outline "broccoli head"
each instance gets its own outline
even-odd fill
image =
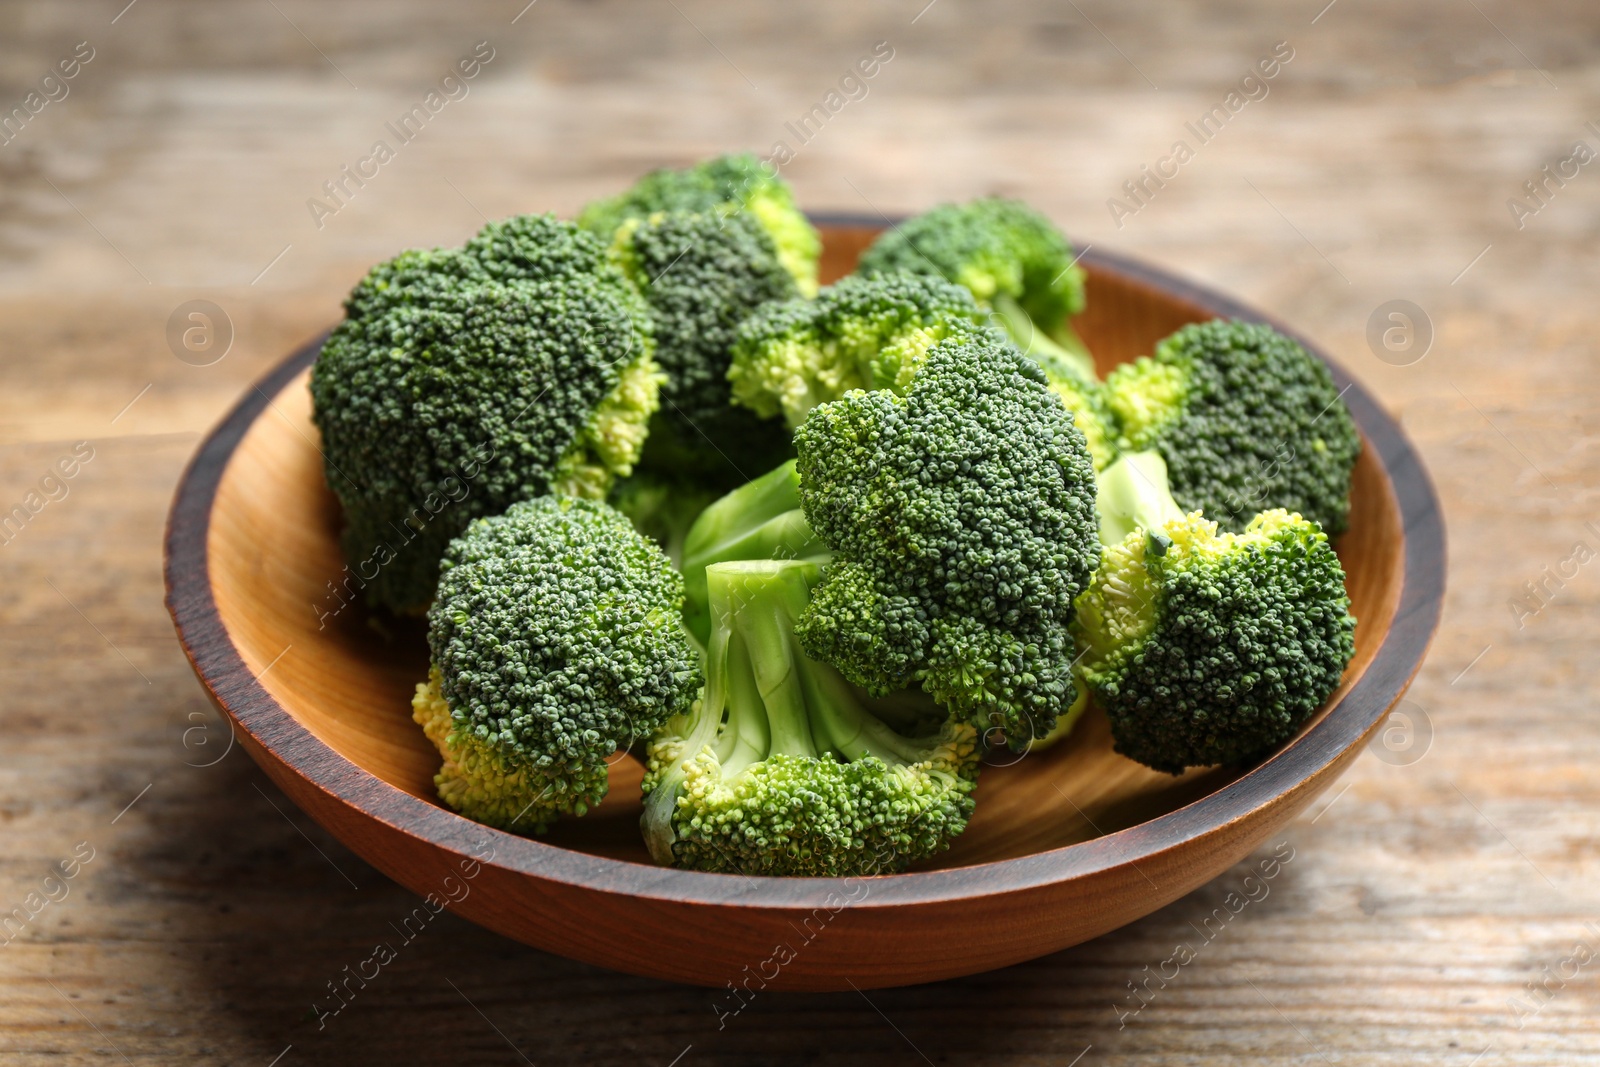
[[[922,366],[930,346],[947,337],[983,332],[985,315],[965,289],[937,278],[905,275],[865,277],[853,274],[822,290],[815,300],[793,300],[762,307],[740,327],[728,376],[734,399],[766,419],[782,415],[791,427],[800,425],[815,405],[839,398],[852,389],[891,389],[903,393]]]
[[[762,420],[748,410],[731,406],[728,372],[736,328],[761,305],[798,297],[795,283],[778,259],[771,240],[751,216],[742,213],[724,218],[712,213],[668,212],[626,221],[615,233],[612,257],[644,296],[654,325],[655,357],[665,373],[659,412],[645,446],[644,466],[664,474],[698,472],[700,480],[726,489],[745,480],[744,470],[764,471],[792,454],[788,430],[779,422]]]
[[[490,278],[476,252],[411,252],[373,270],[350,297],[352,314],[331,333],[312,371],[311,389],[329,485],[344,504],[344,552],[372,602],[400,611],[421,611],[432,598],[440,553],[473,517],[497,513],[513,501],[553,491],[599,498],[636,463],[658,396],[660,373],[654,361],[645,306],[591,237],[551,218],[511,221],[571,248],[546,254],[551,277],[535,279],[536,258],[520,258],[524,278],[507,269]]]
[[[1075,634],[1084,651],[1080,667],[1097,701],[1108,714],[1117,751],[1155,769],[1176,774],[1190,766],[1235,765],[1256,758],[1291,736],[1336,688],[1354,650],[1354,627],[1340,562],[1317,524],[1280,508],[1256,515],[1240,533],[1222,532],[1199,512],[1183,513],[1167,487],[1159,454],[1126,454],[1103,473],[1100,491],[1105,549],[1092,586],[1078,598]]]
[[[442,563],[437,598],[429,612],[430,678],[417,687],[413,715],[444,758],[435,780],[441,800],[467,817],[503,829],[542,831],[559,815],[582,815],[607,792],[607,759],[618,749],[648,737],[668,718],[688,712],[703,681],[698,655],[681,626],[682,581],[662,552],[636,532],[625,518],[603,503],[556,495],[515,503],[502,515],[478,520],[450,545]]]
[[[817,232],[796,205],[789,185],[778,176],[776,169],[751,154],[722,155],[685,169],[661,169],[648,173],[622,194],[590,203],[578,214],[578,225],[608,239],[629,219],[646,218],[659,212],[713,212],[722,217],[747,212],[770,237],[779,258],[804,296],[816,294],[820,239]]]
[[[1186,510],[1201,510],[1224,530],[1240,531],[1257,512],[1278,507],[1301,514],[1335,536],[1347,526],[1352,468],[1361,447],[1360,436],[1327,367],[1293,340],[1264,325],[1216,320],[1184,327],[1156,345],[1153,355],[1115,369],[1106,381],[1106,399],[1119,426],[1123,451],[1156,450],[1165,457],[1172,495]]]
[[[1039,367],[1004,340],[989,336],[946,340],[928,350],[924,367],[904,396],[889,391],[853,392],[815,409],[796,433],[801,508],[812,530],[835,554],[796,632],[805,651],[836,666],[847,679],[875,693],[917,685],[986,732],[993,730],[1015,748],[1047,733],[1076,697],[1071,676],[1073,600],[1086,586],[1098,563],[1094,472],[1082,434],[1050,390]]]
[[[1033,356],[1059,359],[1073,366],[1083,379],[1095,379],[1093,360],[1067,320],[1085,306],[1085,276],[1068,241],[1047,218],[1020,201],[990,197],[959,204],[945,204],[885,231],[861,257],[857,272],[934,274],[967,287],[985,309],[992,309],[1023,350]]]
[[[699,870],[757,875],[842,876],[893,872],[942,850],[967,825],[978,768],[976,734],[970,725],[947,720],[926,737],[902,736],[873,714],[853,688],[833,669],[804,655],[793,634],[819,576],[816,563],[786,560],[724,562],[707,568],[713,630],[707,653],[705,694],[690,712],[671,719],[650,743],[645,808],[641,823],[649,850],[658,863]]]

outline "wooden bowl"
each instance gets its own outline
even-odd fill
[[[1069,947],[1146,915],[1219,875],[1278,831],[1352,761],[1419,668],[1439,615],[1444,585],[1444,533],[1437,499],[1417,453],[1372,397],[1331,365],[1366,444],[1355,469],[1350,527],[1338,545],[1357,619],[1356,654],[1337,693],[1296,738],[1253,768],[1159,775],[1113,753],[1104,716],[1092,714],[1060,748],[983,772],[975,818],[947,853],[907,874],[841,880],[752,878],[664,869],[650,864],[637,829],[639,765],[624,755],[612,765],[610,797],[592,813],[533,840],[480,826],[440,806],[431,780],[440,760],[411,718],[410,696],[428,660],[422,627],[341,605],[330,584],[340,580],[339,506],[324,484],[306,381],[320,341],[295,353],[251,390],[203,444],[178,489],[166,536],[167,603],[194,669],[250,754],[291,799],[363,859],[422,896],[433,894],[465,917],[529,945],[632,973],[706,985],[828,990],[920,983],[992,969]],[[1084,256],[1090,301],[1077,326],[1106,371],[1186,323],[1221,316],[1270,322],[1234,301],[1120,257],[1097,251]],[[845,274],[880,227],[857,219],[822,219],[825,280]]]

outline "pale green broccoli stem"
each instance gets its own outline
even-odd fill
[[[796,462],[791,461],[716,500],[703,511],[685,538],[682,570],[685,580],[685,624],[702,645],[710,637],[712,618],[708,598],[706,570],[710,565],[727,561],[788,559],[824,563],[833,557],[831,551],[816,537],[800,510]]]
[[[1170,520],[1183,518],[1185,513],[1171,496],[1166,465],[1162,455],[1154,450],[1124,454],[1104,470],[1098,477],[1096,508],[1099,518],[1099,536],[1102,544],[1108,546],[1120,544],[1132,530],[1142,529],[1152,531],[1152,549],[1163,555],[1168,540],[1159,532]]]
[[[804,659],[793,636],[794,623],[806,607],[821,573],[816,564],[796,561],[751,560],[714,563],[705,572],[709,616],[716,621],[706,649],[706,688],[673,766],[647,795],[641,826],[652,857],[659,863],[670,866],[675,835],[671,821],[684,775],[683,765],[711,747],[726,783],[773,753],[815,757],[820,747],[813,736],[808,706],[821,688],[813,676],[828,669]]]
[[[872,755],[893,766],[927,759],[927,742],[900,736],[864,707],[858,691],[830,666],[805,656],[793,634],[795,623],[804,612],[822,572],[816,563],[790,560],[751,560],[715,564],[706,570],[712,616],[717,620],[708,660],[708,677],[714,679],[726,669],[729,728],[725,733],[739,735],[732,762],[721,760],[725,780],[772,754],[813,757],[831,752],[851,761]],[[752,678],[756,692],[739,693],[736,679]],[[715,710],[708,687],[707,707]]]
[[[1068,322],[1064,320],[1052,331],[1037,323],[1011,295],[997,292],[990,301],[991,307],[1013,339],[1022,350],[1047,367],[1051,361],[1058,361],[1089,382],[1098,381],[1092,355]]]
[[[726,733],[736,738],[730,757],[721,760],[724,781],[733,779],[750,766],[774,754],[815,757],[818,751],[811,733],[804,680],[806,669],[793,636],[794,623],[809,602],[810,590],[820,576],[815,564],[786,561],[757,560],[718,563],[707,570],[711,612],[716,622],[716,646],[706,665],[712,676],[727,672],[728,725]],[[708,705],[712,714],[722,710]]]

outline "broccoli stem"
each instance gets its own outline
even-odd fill
[[[1018,346],[1048,370],[1052,363],[1061,365],[1088,382],[1098,381],[1092,354],[1066,320],[1052,331],[1037,323],[1010,294],[996,293],[991,302],[991,307]]]
[[[685,623],[690,631],[702,644],[710,638],[712,622],[705,572],[710,565],[731,561],[787,559],[825,563],[833,553],[816,537],[800,510],[796,464],[793,460],[737,489],[709,505],[696,520],[684,541],[682,570],[685,578]]]
[[[1119,544],[1128,534],[1138,529],[1148,530],[1160,538],[1159,530],[1172,520],[1184,518],[1185,513],[1172,497],[1165,461],[1158,451],[1126,453],[1099,474],[1096,503],[1099,520],[1099,537],[1104,546]]]

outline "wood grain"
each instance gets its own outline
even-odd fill
[[[8,1064],[263,1064],[328,1063],[523,1062],[592,1064],[925,1063],[1022,1064],[1095,1064],[1472,1064],[1596,1064],[1600,986],[1587,968],[1522,1025],[1509,1005],[1600,918],[1592,887],[1600,862],[1600,718],[1595,717],[1596,572],[1588,565],[1520,627],[1507,602],[1594,535],[1600,368],[1592,358],[1600,189],[1587,168],[1519,231],[1504,203],[1600,116],[1599,12],[1580,1],[1362,4],[1284,6],[1002,2],[868,7],[831,0],[807,9],[541,0],[511,27],[519,3],[340,5],[142,0],[111,26],[123,3],[1,6],[0,100],[9,106],[78,40],[92,39],[98,57],[0,159],[0,504],[14,504],[77,439],[92,441],[96,459],[1,552],[0,909],[16,905],[79,840],[98,848],[70,891],[0,952],[0,1060]],[[203,434],[273,362],[324,327],[365,265],[404,246],[458,242],[490,216],[546,206],[565,213],[648,166],[775,139],[880,38],[896,58],[785,169],[807,204],[888,213],[992,191],[1023,195],[1097,247],[1125,250],[1244,297],[1317,339],[1401,421],[1428,459],[1450,521],[1450,587],[1443,629],[1405,707],[1433,730],[1399,765],[1369,753],[1284,831],[1295,860],[1137,1016],[1118,1022],[1130,982],[1157,968],[1270,850],[1144,920],[1078,948],[974,979],[861,995],[765,993],[721,1027],[707,993],[620,975],[523,948],[445,912],[320,1030],[310,1003],[419,903],[295,810],[238,748],[207,769],[226,741],[174,638],[161,602],[160,540],[174,485]],[[486,76],[320,231],[304,202],[466,49],[487,37],[500,49]],[[1105,203],[1280,39],[1297,57],[1153,202],[1117,229]],[[219,302],[237,326],[231,354],[206,369],[174,360],[163,336],[172,309],[198,296]],[[1410,367],[1379,361],[1364,338],[1371,311],[1394,297],[1420,303],[1436,328],[1431,352]]]

